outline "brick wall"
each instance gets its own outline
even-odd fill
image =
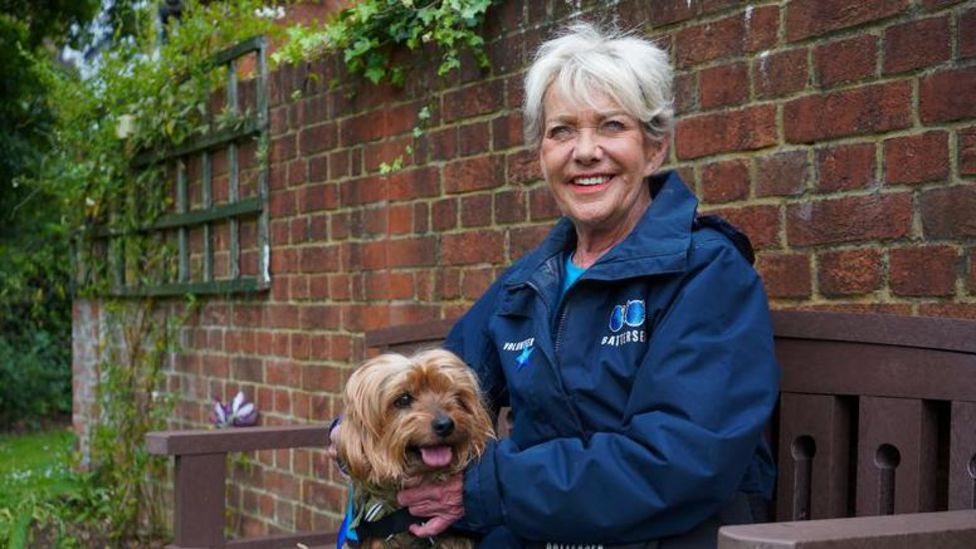
[[[678,121],[669,160],[701,198],[704,210],[722,214],[750,234],[773,307],[797,307],[975,318],[976,312],[976,6],[969,0],[809,0],[741,2],[727,0],[541,1],[506,1],[490,10],[486,33],[493,68],[483,73],[468,62],[446,81],[435,80],[435,62],[423,63],[408,78],[404,90],[370,86],[344,78],[335,58],[275,72],[272,79],[271,226],[273,285],[268,294],[238,299],[207,299],[183,332],[184,350],[173,358],[168,388],[182,398],[173,427],[205,427],[211,398],[229,399],[240,388],[255,399],[267,424],[329,420],[338,410],[336,394],[353,365],[364,357],[363,332],[388,325],[452,317],[462,313],[503,269],[542,238],[558,213],[540,176],[536,154],[522,145],[520,117],[522,71],[535,47],[560,24],[579,14],[644,30],[670,48],[677,75]],[[238,466],[229,490],[234,529],[250,533],[338,525],[344,494],[342,483],[320,451],[257,452],[257,467]],[[90,363],[98,311],[97,303],[76,307],[76,370]],[[415,147],[401,171],[384,177],[378,167],[400,155],[408,144]],[[410,134],[424,105],[433,112],[425,135],[415,140]],[[345,83],[332,90],[325,85],[335,77]],[[84,428],[84,402],[80,402],[78,426]]]

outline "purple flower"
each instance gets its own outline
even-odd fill
[[[239,391],[230,404],[223,404],[216,398],[213,407],[213,422],[217,428],[238,427],[252,426],[257,423],[258,413],[256,406],[252,403],[247,401],[243,393]]]

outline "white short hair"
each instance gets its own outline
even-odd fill
[[[661,139],[669,133],[673,122],[672,71],[667,52],[647,39],[616,31],[603,31],[588,23],[577,23],[568,27],[563,34],[542,44],[524,79],[525,95],[523,110],[525,139],[528,144],[539,145],[542,136],[544,96],[550,85],[557,82],[560,90],[569,101],[592,106],[597,95],[606,95],[641,122],[648,135],[655,139]]]

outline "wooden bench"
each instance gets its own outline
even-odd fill
[[[779,311],[773,313],[777,356],[783,371],[780,406],[770,430],[779,465],[775,515],[777,523],[724,527],[720,533],[720,548],[768,547],[881,549],[927,547],[976,547],[976,321],[817,312]],[[326,532],[309,532],[229,541],[224,538],[225,465],[227,452],[321,446],[327,441],[326,425],[263,427],[218,431],[175,431],[150,433],[147,437],[150,454],[175,456],[174,547],[295,547],[296,543],[329,545],[335,536]],[[421,325],[393,327],[365,334],[368,348],[406,351],[441,341],[452,323],[441,321]]]

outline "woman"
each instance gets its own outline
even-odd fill
[[[564,216],[544,241],[497,280],[453,329],[445,345],[475,369],[492,406],[511,406],[514,423],[510,437],[497,441],[462,477],[400,491],[399,502],[429,521],[411,528],[415,535],[429,535],[450,526],[486,534],[483,547],[516,546],[551,543],[676,547],[714,547],[718,525],[754,521],[756,504],[771,496],[774,472],[763,430],[776,402],[778,378],[766,298],[745,238],[723,222],[696,216],[697,201],[675,173],[656,173],[666,157],[671,121],[671,72],[665,51],[638,37],[605,34],[582,23],[542,45],[526,77],[524,117],[528,140],[537,146],[544,176]]]

